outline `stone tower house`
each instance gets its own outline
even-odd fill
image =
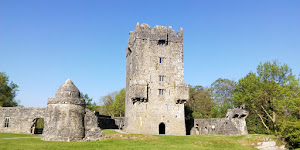
[[[137,24],[135,30],[129,33],[129,38],[126,55],[126,89],[125,112],[125,116],[127,119],[127,123],[125,130],[132,133],[145,134],[155,134],[178,135],[186,135],[184,108],[184,104],[189,98],[188,86],[184,81],[183,48],[183,32],[182,28],[175,34],[174,30],[170,26],[168,29],[164,26],[156,26],[152,29],[148,24]]]

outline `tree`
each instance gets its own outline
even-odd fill
[[[125,98],[126,92],[124,87],[123,90],[122,88],[116,96],[115,95],[115,100],[112,106],[114,110],[119,117],[121,117],[125,115]]]
[[[91,98],[89,98],[88,94],[83,94],[81,91],[80,96],[80,97],[84,99],[86,103],[86,108],[94,111],[96,106],[96,103],[92,101],[94,100]]]
[[[267,62],[263,64],[258,65],[257,70],[257,75],[251,72],[245,77],[239,80],[237,84],[233,99],[235,100],[235,103],[239,105],[244,104],[249,108],[250,114],[255,114],[259,119],[263,125],[266,129],[268,133],[274,132],[276,134],[278,128],[277,125],[278,119],[283,120],[288,117],[292,117],[299,116],[299,108],[300,103],[299,94],[299,79],[296,79],[295,75],[292,74],[292,71],[286,64],[282,65],[276,60],[272,62]]]
[[[125,115],[125,92],[126,92],[125,88],[124,88],[119,91],[120,92],[115,92],[108,94],[100,99],[100,103],[104,104],[103,105],[99,107],[96,107],[97,110],[99,110],[100,114],[108,115],[113,117],[117,116],[121,117]]]
[[[114,117],[115,111],[113,110],[114,96],[111,94],[109,94],[105,96],[100,100],[104,103],[102,106],[102,114],[108,115]]]
[[[233,101],[232,99],[235,87],[235,82],[233,81],[232,80],[219,78],[214,82],[211,85],[211,92],[212,98],[215,104],[216,104],[212,109],[212,117],[217,118],[221,118],[225,117],[226,114],[228,109],[230,109],[233,105]]]
[[[204,88],[201,86],[190,86],[190,88],[189,92],[190,98],[188,102],[186,103],[186,107],[188,107],[190,111],[186,112],[186,116],[191,115],[187,112],[192,113],[193,118],[211,118],[211,110],[214,105],[215,105],[212,100],[211,97],[210,93],[211,93],[209,88]]]
[[[9,78],[4,72],[0,72],[0,106],[5,107],[14,107],[18,106],[18,101],[15,100],[16,95],[18,90],[18,85],[12,82],[12,80],[9,84]]]

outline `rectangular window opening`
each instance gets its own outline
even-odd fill
[[[5,127],[9,127],[10,117],[5,117],[4,126]]]
[[[164,76],[160,75],[159,77],[159,81],[163,82],[164,80]]]
[[[166,40],[158,40],[158,44],[156,44],[162,46],[166,45]]]
[[[163,58],[161,56],[159,59],[159,63],[162,63],[163,62]]]
[[[159,89],[159,95],[164,95],[164,89]]]

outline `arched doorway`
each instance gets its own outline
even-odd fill
[[[33,121],[33,123],[31,127],[31,133],[34,134],[42,134],[43,133],[44,123],[44,119],[42,118],[35,118]]]
[[[159,134],[165,134],[165,124],[163,122],[159,124]]]

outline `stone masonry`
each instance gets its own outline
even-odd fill
[[[34,132],[34,128],[35,120],[39,118],[44,118],[45,116],[46,108],[33,108],[13,107],[0,107],[0,132],[5,133],[18,133],[33,134]],[[7,123],[5,126],[5,118]]]
[[[48,101],[46,114],[45,119],[45,125],[43,134],[42,139],[46,141],[71,141],[94,140],[101,140],[104,136],[99,127],[98,129],[98,124],[97,117],[92,113],[86,110],[85,109],[85,100],[80,98],[80,92],[74,84],[69,78],[56,92],[54,98],[49,98]]]
[[[184,104],[189,98],[189,90],[188,86],[184,81],[183,48],[183,32],[182,28],[175,34],[174,30],[170,26],[168,29],[164,26],[156,26],[152,29],[148,24],[144,24],[140,25],[137,23],[135,30],[129,33],[129,39],[126,54],[126,72],[126,89],[125,112],[126,122],[124,127],[127,132],[142,134],[151,134],[182,135],[186,135],[184,111]]]
[[[228,110],[225,118],[221,118],[203,119],[194,119],[194,126],[191,131],[191,135],[210,134],[216,134],[235,135],[241,135],[248,134],[248,132],[245,119],[248,115],[248,111],[247,111],[242,107],[236,107],[236,108]]]

